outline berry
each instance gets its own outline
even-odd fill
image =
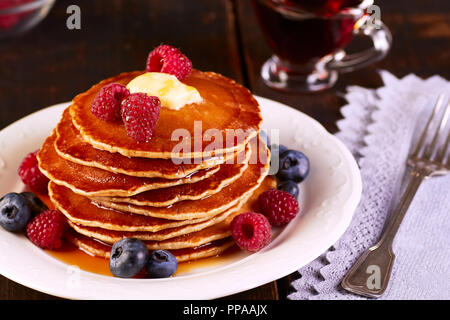
[[[297,200],[299,193],[299,189],[298,184],[293,181],[288,180],[288,181],[281,182],[277,187],[280,190],[286,191],[287,192],[294,196]]]
[[[101,88],[97,95],[94,99],[91,105],[91,112],[97,117],[102,120],[107,121],[121,120],[121,104],[122,100],[129,96],[130,93],[126,87],[117,83],[113,83],[108,85]]]
[[[291,180],[298,183],[302,182],[309,174],[310,166],[308,158],[302,153],[298,151],[294,150],[287,150],[280,154],[280,160],[279,170],[276,176],[282,181]]]
[[[18,173],[22,181],[26,185],[31,189],[39,193],[47,193],[47,189],[49,180],[45,175],[43,175],[39,168],[38,162],[36,156],[39,150],[34,152],[27,155],[22,162],[19,168]]]
[[[189,76],[192,71],[192,62],[182,53],[177,49],[169,45],[161,45],[150,52],[147,60],[146,69],[149,72],[160,72],[170,74],[176,76],[179,80],[183,80],[185,78]]]
[[[145,244],[141,240],[134,238],[125,238],[118,241],[112,247],[110,256],[109,267],[112,274],[118,277],[125,278],[129,278],[134,276],[140,272],[146,265],[148,258],[148,250]]]
[[[29,207],[26,199],[21,195],[17,193],[8,193],[0,199],[0,224],[5,230],[15,232],[13,231],[18,231],[24,228],[28,222],[31,216],[31,211]]]
[[[297,214],[299,210],[299,206],[297,201],[294,196],[287,192],[280,190],[273,189],[266,191],[259,196],[258,200],[261,212],[267,217],[269,221],[272,226],[281,226],[286,224],[292,220]]]
[[[147,268],[147,273],[149,277],[154,278],[166,278],[172,276],[176,271],[178,266],[178,262],[176,258],[173,254],[168,251],[164,250],[156,250],[151,253],[148,261]]]
[[[285,146],[280,144],[281,145],[278,145],[279,154],[281,154],[289,149]]]
[[[152,135],[154,126],[155,126],[160,114],[161,106],[159,98],[154,96],[149,96],[143,93],[132,93],[127,98],[122,101],[122,117],[128,136],[139,142],[148,142]]]
[[[27,234],[30,240],[36,245],[41,248],[46,249],[56,249],[62,247],[62,240],[63,234],[67,224],[65,216],[60,212],[56,210],[47,210],[34,217],[27,226]]]
[[[268,244],[271,239],[271,227],[269,221],[263,214],[247,212],[246,213],[242,213],[233,218],[231,225],[231,233],[237,245],[242,249],[251,252],[257,252]]]
[[[48,208],[41,200],[37,195],[32,192],[22,192],[21,194],[27,201],[28,207],[30,208],[32,216],[33,215],[35,215],[47,210],[48,210]]]
[[[24,18],[30,14],[34,10],[26,10],[24,11],[19,9],[19,13],[12,13],[8,14],[8,13],[0,15],[0,29],[5,30],[10,29],[14,27]],[[23,4],[34,1],[35,0],[2,0],[0,3],[0,10],[16,8]]]

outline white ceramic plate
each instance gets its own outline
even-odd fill
[[[272,242],[260,252],[249,255],[242,252],[214,266],[198,269],[169,279],[121,279],[80,271],[54,258],[32,244],[24,235],[11,233],[0,228],[0,274],[25,286],[56,296],[75,299],[210,299],[232,294],[256,287],[294,272],[321,254],[337,241],[349,224],[360,198],[362,186],[358,166],[350,153],[340,141],[326,131],[319,123],[302,113],[279,103],[258,97],[263,113],[265,130],[274,134],[279,130],[280,143],[303,152],[310,158],[311,172],[307,180],[301,184],[301,194],[300,198],[301,214],[285,227],[274,231]],[[55,126],[68,102],[41,110],[14,123],[0,132],[0,195],[24,188],[17,174],[18,165],[26,154],[37,149]]]

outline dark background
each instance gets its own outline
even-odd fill
[[[0,40],[0,129],[32,112],[57,103],[71,100],[74,96],[104,78],[126,71],[144,69],[147,53],[160,43],[167,43],[180,48],[193,62],[196,69],[215,71],[235,79],[249,88],[256,94],[285,103],[308,114],[320,122],[331,132],[336,132],[335,122],[341,118],[339,110],[345,102],[340,96],[348,85],[355,85],[374,88],[383,85],[376,71],[384,68],[400,78],[412,72],[423,78],[438,74],[450,80],[450,0],[374,0],[381,8],[381,18],[391,30],[394,40],[391,52],[384,60],[357,72],[341,75],[337,85],[331,91],[315,94],[281,93],[265,87],[259,76],[260,66],[272,54],[259,30],[248,0],[70,0],[58,0],[48,17],[37,27],[25,34],[9,39]],[[285,299],[289,290],[289,283],[297,276],[294,274],[255,289],[229,297],[235,299]],[[52,297],[24,287],[0,276],[0,299],[47,299]],[[74,3],[81,7],[81,30],[67,30],[66,25],[66,7]]]

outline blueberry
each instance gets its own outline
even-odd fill
[[[280,144],[278,147],[279,151],[280,156],[283,152],[284,152],[288,150],[289,149],[285,146]]]
[[[270,140],[266,131],[264,130],[260,130],[259,136],[261,140],[265,142],[267,146],[270,146]]]
[[[48,208],[41,200],[37,195],[32,192],[22,192],[21,195],[26,199],[32,215],[36,215],[44,211],[48,211]]]
[[[118,277],[125,278],[129,278],[134,276],[140,272],[145,266],[147,262],[149,253],[147,247],[141,240],[134,238],[125,238],[113,244],[110,256],[109,267],[112,274]]]
[[[293,181],[288,181],[290,180],[283,182],[282,181],[279,185],[278,183],[278,189],[281,190],[285,191],[289,193],[295,197],[297,200],[299,193],[299,189],[298,184]]]
[[[147,274],[152,278],[165,278],[169,277],[175,273],[177,269],[178,265],[177,259],[173,254],[168,251],[164,250],[157,250],[152,252],[149,259],[147,266]]]
[[[0,199],[0,225],[5,229],[9,231],[18,231],[24,228],[30,219],[31,215],[31,211],[25,198],[21,195],[17,193],[9,193]]]
[[[310,166],[308,158],[302,153],[298,151],[294,150],[287,150],[280,154],[280,161],[279,170],[276,176],[282,181],[291,180],[298,183],[303,181],[307,176],[309,172]]]

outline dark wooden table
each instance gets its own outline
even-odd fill
[[[39,26],[25,34],[14,38],[0,41],[0,129],[36,110],[61,102],[70,100],[77,94],[102,79],[124,71],[143,69],[149,50],[163,42],[181,48],[193,62],[195,67],[202,70],[213,70],[235,79],[249,88],[256,94],[280,101],[306,113],[319,121],[332,133],[336,130],[335,122],[341,117],[339,109],[345,102],[339,95],[349,85],[376,87],[382,85],[377,69],[386,69],[400,77],[413,72],[422,77],[427,77],[438,74],[450,79],[450,2],[446,0],[380,0],[375,2],[381,7],[381,18],[392,31],[394,39],[393,48],[386,59],[358,72],[342,75],[337,85],[332,90],[317,94],[301,94],[283,93],[269,89],[262,82],[259,75],[260,66],[270,55],[270,50],[261,35],[248,0],[102,0],[90,1],[58,0],[49,15]],[[285,299],[289,290],[289,284],[297,274],[293,274],[257,288],[228,297],[234,299]],[[32,290],[0,276],[0,299],[54,299],[54,297]],[[66,25],[66,8],[73,3],[81,6],[82,30],[67,30]]]

